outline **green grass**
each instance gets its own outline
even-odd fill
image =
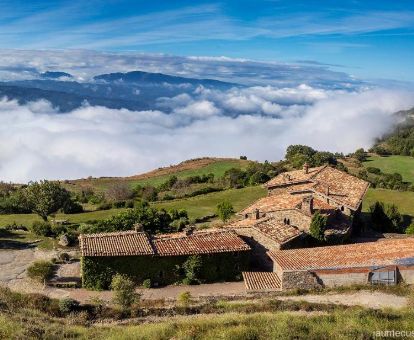
[[[186,209],[190,218],[197,218],[216,213],[216,207],[219,202],[226,200],[231,202],[236,212],[240,210],[262,197],[266,196],[266,190],[258,185],[254,187],[248,187],[241,189],[234,189],[198,196],[191,198],[157,203],[153,205],[159,208],[172,209]]]
[[[370,205],[377,201],[385,202],[383,203],[388,204],[395,204],[399,209],[400,213],[406,214],[414,217],[414,192],[409,191],[405,191],[405,192],[386,189],[369,189],[367,193],[363,202],[363,211],[368,211]]]
[[[236,339],[240,340],[257,339],[372,339],[377,331],[393,330],[412,331],[414,327],[414,316],[412,310],[396,311],[378,311],[359,308],[340,310],[325,314],[298,313],[284,312],[237,313],[227,313],[220,315],[203,315],[196,317],[188,317],[168,318],[158,322],[134,325],[90,326],[76,325],[76,319],[61,319],[46,317],[40,313],[23,311],[15,315],[0,314],[0,338],[44,338],[53,339],[57,338],[86,339],[98,338],[103,339],[175,339],[179,340],[190,339],[210,340],[221,339]]]
[[[18,249],[26,245],[31,244],[36,241],[36,246],[40,248],[40,249],[49,250],[53,249],[56,245],[56,240],[47,237],[39,236],[33,234],[29,232],[21,231],[9,231],[4,229],[0,227],[0,240],[1,248],[14,248]]]
[[[414,183],[414,159],[413,157],[394,155],[396,156],[389,156],[385,157],[375,156],[369,157],[367,161],[363,163],[365,167],[375,167],[380,169],[384,173],[400,173],[402,176],[404,181]]]
[[[153,177],[145,179],[126,178],[125,180],[129,183],[131,187],[135,187],[137,185],[147,185],[158,186],[166,181],[170,176],[174,175],[181,179],[187,177],[199,175],[200,176],[212,173],[217,178],[222,177],[226,171],[232,168],[238,168],[245,169],[250,163],[251,161],[234,159],[229,159],[227,160],[218,160],[198,168],[178,171],[173,171],[172,173]],[[103,191],[113,183],[121,180],[117,178],[96,178],[98,179],[85,180],[74,182],[74,185],[65,185],[70,190],[76,191],[82,185],[89,184],[99,191]]]
[[[190,218],[197,218],[209,215],[214,214],[218,203],[224,200],[230,201],[233,205],[235,210],[238,211],[250,204],[259,198],[266,196],[266,190],[259,186],[249,187],[241,189],[234,189],[197,196],[192,198],[163,202],[156,202],[152,204],[155,207],[169,209],[187,209]],[[80,223],[92,220],[98,220],[105,219],[126,209],[111,209],[109,210],[95,211],[69,215],[61,214],[56,214],[56,219],[64,219],[71,223]],[[29,226],[36,220],[41,220],[36,214],[11,214],[9,215],[0,215],[0,227],[13,224]]]

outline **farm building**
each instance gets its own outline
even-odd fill
[[[229,230],[197,231],[189,230],[185,232],[155,236],[151,236],[144,232],[132,231],[83,235],[79,236],[81,255],[81,267],[82,285],[87,288],[98,289],[108,289],[114,274],[119,273],[128,275],[139,284],[145,280],[150,279],[153,285],[165,285],[182,281],[185,275],[183,266],[191,255],[199,255],[201,260],[200,280],[205,282],[224,281],[229,281],[241,279],[241,271],[248,269],[250,257],[250,246],[243,241],[235,232]]]
[[[262,264],[266,261],[265,251],[294,248],[306,245],[304,241],[308,234],[312,218],[317,212],[327,218],[327,226],[324,234],[328,241],[340,243],[350,234],[352,226],[352,218],[360,212],[363,198],[369,186],[368,182],[328,166],[309,168],[306,163],[302,169],[279,174],[264,185],[268,190],[268,196],[260,199],[237,214],[242,218],[226,226],[227,229],[232,229],[250,241],[254,254],[261,257]]]
[[[273,279],[280,282],[280,289],[327,287],[340,286],[356,284],[374,284],[378,283],[395,284],[402,282],[414,284],[414,238],[402,238],[400,239],[382,239],[375,242],[370,242],[342,245],[311,248],[270,251],[269,256],[273,262]]]

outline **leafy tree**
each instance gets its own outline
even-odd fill
[[[374,229],[381,231],[386,231],[389,227],[390,222],[387,215],[386,216],[384,204],[382,202],[376,201],[375,203],[371,205],[369,209],[371,215],[371,219]]]
[[[183,264],[183,268],[185,276],[185,278],[183,281],[184,284],[195,284],[200,283],[199,277],[202,267],[202,259],[200,255],[191,255]]]
[[[135,291],[135,284],[127,275],[117,274],[112,277],[111,288],[114,293],[113,298],[113,302],[118,305],[121,309],[125,311],[129,310],[132,305],[140,297]]]
[[[287,147],[285,158],[290,161],[293,157],[299,154],[304,156],[310,159],[316,152],[314,149],[308,146],[304,145],[291,145]]]
[[[327,221],[327,217],[321,214],[317,211],[313,216],[311,221],[310,228],[310,233],[312,237],[319,241],[324,241],[324,233],[326,229]]]
[[[56,212],[63,207],[66,202],[70,199],[70,193],[58,183],[50,181],[45,180],[38,182],[32,182],[24,189],[23,194],[24,199],[25,203],[30,210],[37,214],[45,221],[47,221],[49,215]]]
[[[217,214],[219,217],[223,222],[227,222],[230,218],[233,213],[234,213],[234,209],[231,203],[227,201],[223,201],[217,205]]]
[[[227,170],[224,174],[224,178],[230,188],[241,188],[245,186],[247,181],[247,177],[245,172],[242,170],[238,168],[232,168]]]
[[[321,152],[316,152],[316,153],[312,155],[312,159],[311,164],[314,166],[321,166],[325,164],[335,165],[337,164],[337,160],[334,154],[330,152],[323,151]]]
[[[399,211],[397,206],[394,204],[390,205],[388,205],[386,210],[386,214],[394,231],[398,231],[401,227],[401,225],[403,222],[403,218]]]
[[[367,156],[365,150],[362,148],[357,149],[354,153],[353,156],[353,157],[357,159],[358,161],[362,162],[366,160]]]

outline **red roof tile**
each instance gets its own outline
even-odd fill
[[[375,242],[370,242],[344,245],[310,248],[272,251],[267,254],[280,266],[282,270],[307,270],[326,269],[345,268],[390,265],[400,263],[405,261],[414,264],[414,238],[407,238],[403,239],[382,239]]]
[[[300,230],[293,226],[278,223],[275,219],[272,218],[259,222],[252,228],[260,232],[271,239],[282,245],[283,244],[303,234]]]
[[[166,234],[160,237],[155,237],[153,241],[157,255],[162,256],[175,256],[186,255],[205,254],[229,252],[246,251],[250,250],[250,246],[245,243],[236,233],[230,230],[223,230],[225,231],[205,232],[195,232],[191,235],[186,236],[186,235],[170,237]]]
[[[281,290],[281,280],[275,272],[242,272],[243,277],[247,292],[248,291],[277,291]]]
[[[133,231],[125,231],[123,232],[104,233],[94,234],[83,234],[79,237],[82,256],[117,256],[140,255],[153,255],[154,251],[152,246],[146,233]]]

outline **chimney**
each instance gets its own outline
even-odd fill
[[[302,205],[301,207],[304,212],[311,215],[313,214],[313,198],[312,196],[308,196],[303,198]]]
[[[184,229],[184,232],[187,237],[188,236],[192,235],[194,233],[195,227],[194,225],[190,225],[188,226]]]
[[[133,227],[134,227],[135,232],[143,232],[144,230],[143,224],[141,223],[135,223]]]
[[[308,174],[309,170],[309,165],[306,161],[303,166],[303,170],[305,174]]]
[[[257,220],[260,218],[260,213],[259,209],[255,209],[254,219]]]

